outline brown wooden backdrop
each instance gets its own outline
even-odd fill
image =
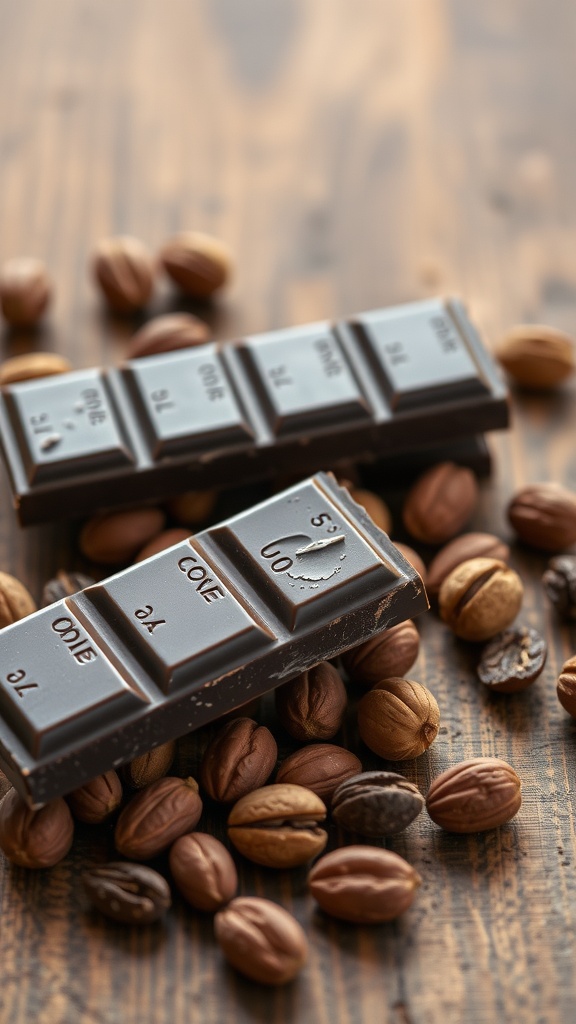
[[[535,0],[109,0],[0,0],[0,258],[27,253],[44,257],[57,283],[57,299],[46,329],[36,338],[3,336],[4,354],[32,347],[54,348],[79,367],[120,360],[131,327],[106,318],[85,272],[93,242],[109,233],[134,233],[155,248],[173,231],[189,226],[225,237],[238,256],[234,284],[211,313],[216,336],[224,337],[446,292],[462,294],[489,343],[514,321],[536,318],[576,332],[575,74],[576,10],[568,0],[547,5]],[[492,1024],[496,1021],[567,1022],[575,1019],[575,729],[556,701],[554,683],[559,664],[576,649],[576,638],[554,621],[537,583],[546,560],[515,548],[514,561],[528,583],[523,619],[545,631],[550,645],[549,665],[530,693],[501,699],[479,691],[469,649],[456,643],[431,616],[423,625],[423,650],[412,675],[434,689],[442,711],[442,732],[428,755],[403,768],[425,791],[431,775],[465,756],[496,753],[510,760],[524,780],[524,807],[512,825],[476,838],[443,835],[424,815],[390,845],[415,865],[425,881],[412,909],[396,924],[370,929],[340,925],[315,912],[304,888],[305,871],[276,874],[241,865],[241,891],[268,895],[293,910],[310,935],[310,961],[296,984],[271,992],[248,983],[223,966],[209,920],[178,904],[164,924],[139,931],[118,928],[87,912],[78,888],[82,865],[108,855],[108,834],[80,829],[71,855],[51,872],[27,873],[0,862],[0,1019],[3,1024],[218,1024],[222,1021],[315,1024]],[[574,386],[550,399],[514,396],[514,430],[494,441],[495,468],[473,525],[508,536],[504,510],[510,493],[523,482],[553,478],[576,484]],[[39,598],[42,584],[61,565],[79,565],[72,529],[60,524],[23,533],[16,528],[4,476],[0,507],[0,568],[17,574]],[[198,742],[182,743],[178,771],[196,771]],[[209,808],[202,825],[223,834],[223,816]],[[160,288],[154,309],[171,307],[171,292]]]

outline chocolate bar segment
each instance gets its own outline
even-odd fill
[[[0,765],[32,806],[72,790],[94,776],[209,721],[398,622],[417,615],[429,606],[421,579],[369,517],[329,475],[320,474],[260,505],[79,593],[54,604],[0,631]]]
[[[365,314],[333,324],[326,322],[131,361],[120,369],[84,371],[4,387],[0,393],[0,440],[22,525],[144,501],[162,499],[185,490],[251,482],[298,470],[302,475],[349,458],[364,461],[405,454],[508,425],[507,392],[499,372],[458,302],[434,300]]]

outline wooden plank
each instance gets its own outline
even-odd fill
[[[107,317],[85,271],[94,242],[110,232],[134,233],[155,249],[174,231],[191,226],[225,237],[238,256],[234,285],[208,314],[219,338],[449,291],[462,294],[491,343],[507,325],[525,318],[545,320],[573,332],[576,316],[573,183],[575,94],[571,67],[576,14],[571,5],[465,0],[267,0],[164,1],[0,0],[0,259],[27,252],[45,258],[57,284],[57,298],[50,320],[38,334],[2,337],[3,354],[40,347],[57,349],[79,366],[120,360],[135,322]],[[425,882],[412,909],[394,925],[369,930],[338,924],[317,912],[305,892],[305,871],[273,873],[239,863],[242,892],[269,896],[292,910],[310,935],[310,960],[298,982],[277,992],[259,988],[225,968],[214,941],[211,920],[178,904],[165,923],[141,931],[123,930],[86,911],[78,883],[83,866],[112,855],[111,831],[79,827],[72,854],[54,870],[35,874],[0,864],[0,1018],[8,1024],[148,1024],[220,1024],[221,1020],[346,1024],[492,1024],[496,1019],[560,1024],[573,1018],[575,933],[574,729],[556,700],[554,682],[561,662],[574,650],[574,630],[557,625],[538,586],[545,559],[515,547],[512,560],[528,584],[522,620],[545,631],[551,651],[544,675],[527,694],[504,698],[483,693],[473,677],[474,655],[431,617],[422,625],[422,652],[412,675],[432,688],[441,706],[442,730],[430,753],[401,769],[425,791],[432,776],[461,757],[495,753],[510,760],[524,780],[525,801],[516,822],[479,838],[445,836],[424,816],[389,844],[418,868]],[[485,485],[473,526],[509,536],[504,507],[515,488],[534,479],[557,479],[576,486],[576,406],[573,383],[554,398],[514,395],[514,432],[493,442],[496,473]],[[0,481],[0,568],[21,577],[39,598],[43,582],[61,565],[81,567],[73,529],[58,525],[21,532],[15,525],[5,478]],[[176,772],[196,774],[209,730],[181,743]],[[201,826],[224,838],[225,813],[207,806]],[[378,763],[358,742],[352,709],[345,734],[368,768]],[[175,308],[177,301],[163,281],[150,311]],[[269,701],[262,717],[275,722]]]

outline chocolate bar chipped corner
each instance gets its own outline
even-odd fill
[[[330,474],[321,473],[236,516],[84,590],[64,598],[0,632],[0,765],[31,806],[42,804],[170,739],[191,731],[393,625],[424,611],[429,606],[422,582],[415,570]]]
[[[121,368],[83,370],[48,379],[8,385],[0,392],[0,441],[22,525],[157,499],[187,491],[203,491],[239,479],[246,481],[273,478],[297,467],[302,475],[344,459],[387,457],[397,462],[447,442],[454,454],[478,432],[508,426],[507,393],[498,371],[458,301],[431,300],[385,310],[378,310],[334,323],[324,322],[130,360]]]

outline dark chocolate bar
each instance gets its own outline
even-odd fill
[[[0,765],[30,805],[38,805],[79,786],[92,777],[133,758],[163,742],[194,729],[395,624],[429,607],[420,576],[331,475],[321,473],[253,508],[77,594],[57,602],[0,631]]]
[[[132,361],[117,369],[92,369],[3,387],[0,397],[0,437],[21,524],[81,514],[143,500],[159,500],[185,490],[263,479],[285,472],[309,473],[343,459],[367,460],[414,451],[433,443],[463,438],[508,424],[507,392],[500,375],[459,302],[434,300],[367,313],[333,324],[324,322]]]

